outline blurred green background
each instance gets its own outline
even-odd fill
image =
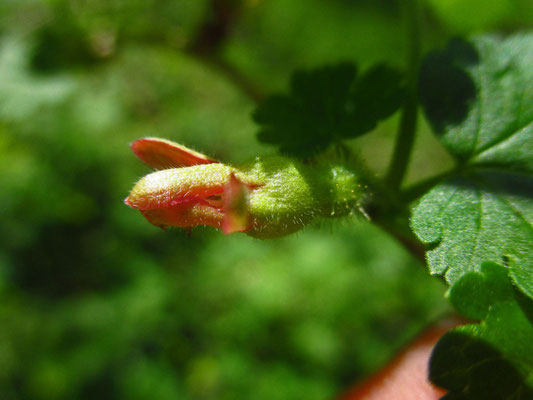
[[[226,236],[207,228],[196,228],[190,238],[180,229],[164,232],[148,224],[140,214],[122,204],[134,181],[151,171],[130,153],[128,143],[142,136],[158,136],[174,140],[223,160],[240,161],[274,150],[257,142],[250,114],[258,97],[285,88],[292,71],[345,60],[355,61],[363,68],[381,60],[402,67],[405,47],[400,7],[395,0],[170,0],[1,0],[0,15],[0,399],[309,399],[329,399],[382,366],[424,326],[447,311],[443,284],[427,274],[424,267],[391,238],[364,220],[355,218],[337,224],[311,228],[287,238],[262,242],[240,234]],[[424,40],[427,48],[444,44],[450,36],[489,30],[507,32],[526,26],[533,20],[533,6],[530,0],[428,0],[424,5]],[[397,119],[391,118],[374,133],[351,143],[378,175],[386,165]],[[443,167],[448,160],[429,133],[423,131],[410,172],[411,181]]]

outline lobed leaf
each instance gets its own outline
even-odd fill
[[[322,151],[332,143],[359,136],[374,129],[379,121],[393,114],[402,105],[404,90],[403,75],[394,69],[383,65],[374,66],[358,78],[355,65],[347,63],[324,67],[310,71],[296,71],[292,77],[289,95],[275,95],[268,98],[257,108],[253,115],[254,120],[261,126],[257,137],[260,141],[278,146],[281,152],[298,157],[307,157]]]
[[[511,278],[524,293],[533,298],[533,67],[533,34],[515,36],[503,41],[490,37],[477,38],[471,43],[456,40],[451,42],[446,50],[430,54],[423,63],[420,76],[420,97],[427,117],[444,145],[458,162],[458,175],[438,185],[423,197],[412,213],[412,227],[421,240],[433,246],[427,253],[429,267],[432,273],[444,275],[451,286],[469,271],[478,271],[482,261],[492,261],[509,266]]]
[[[485,172],[470,176],[451,179],[437,186],[424,196],[414,211],[412,218],[412,227],[421,240],[435,245],[426,253],[430,271],[434,274],[444,275],[447,281],[452,285],[467,272],[477,271],[482,262],[488,260],[507,265],[514,281],[528,296],[533,297],[533,181],[526,176],[495,172]]]
[[[451,302],[468,317],[482,320],[479,324],[466,325],[455,329],[443,336],[434,349],[430,362],[430,377],[433,382],[450,391],[443,399],[504,399],[525,400],[533,398],[533,326],[530,322],[533,318],[533,302],[514,289],[508,277],[506,268],[491,262],[482,264],[481,272],[468,272],[450,289],[449,296]]]
[[[460,163],[483,167],[487,167],[529,173],[533,172],[533,34],[515,36],[503,41],[490,37],[480,37],[469,43],[458,40],[452,41],[447,49],[429,54],[421,67],[420,80],[420,98],[429,121],[445,146]]]

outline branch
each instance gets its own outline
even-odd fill
[[[417,121],[418,103],[417,88],[418,72],[420,60],[420,49],[421,45],[419,17],[418,0],[403,0],[404,12],[406,18],[408,42],[408,91],[406,100],[403,109],[392,160],[390,164],[386,179],[392,190],[397,190],[401,187],[409,162],[414,143]]]
[[[221,55],[221,51],[231,33],[232,29],[244,10],[244,2],[240,0],[212,0],[208,8],[208,15],[199,29],[195,37],[185,49],[186,53],[196,58],[219,72],[223,75],[251,99],[257,103],[264,97],[262,91],[236,68],[223,59]]]

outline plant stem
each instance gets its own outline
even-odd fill
[[[206,65],[214,69],[225,77],[253,101],[257,103],[261,101],[263,97],[262,91],[251,81],[236,68],[225,60],[221,54],[221,49],[230,35],[233,27],[242,13],[243,12],[244,2],[240,1],[222,0],[211,0],[207,9],[207,14],[204,22],[200,27],[195,37],[184,51]]]
[[[212,69],[226,79],[251,100],[258,105],[264,98],[264,93],[254,82],[249,79],[237,68],[227,61],[222,57],[218,55],[214,55],[194,53],[193,51],[189,51],[188,54],[193,57],[201,63]]]
[[[386,181],[392,190],[396,192],[400,188],[406,173],[410,158],[414,142],[417,124],[418,101],[417,90],[417,86],[418,72],[420,60],[421,46],[418,0],[403,0],[402,2],[406,20],[408,45],[407,64],[408,70],[407,93],[405,102],[403,108],[393,155],[387,176]]]

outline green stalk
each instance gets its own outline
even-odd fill
[[[420,32],[418,0],[403,0],[402,3],[406,20],[408,46],[407,63],[408,73],[407,92],[406,99],[403,108],[393,155],[386,178],[387,183],[393,191],[398,191],[400,188],[405,176],[409,162],[414,142],[417,124],[418,101],[417,88],[418,73],[421,54],[421,43]]]

